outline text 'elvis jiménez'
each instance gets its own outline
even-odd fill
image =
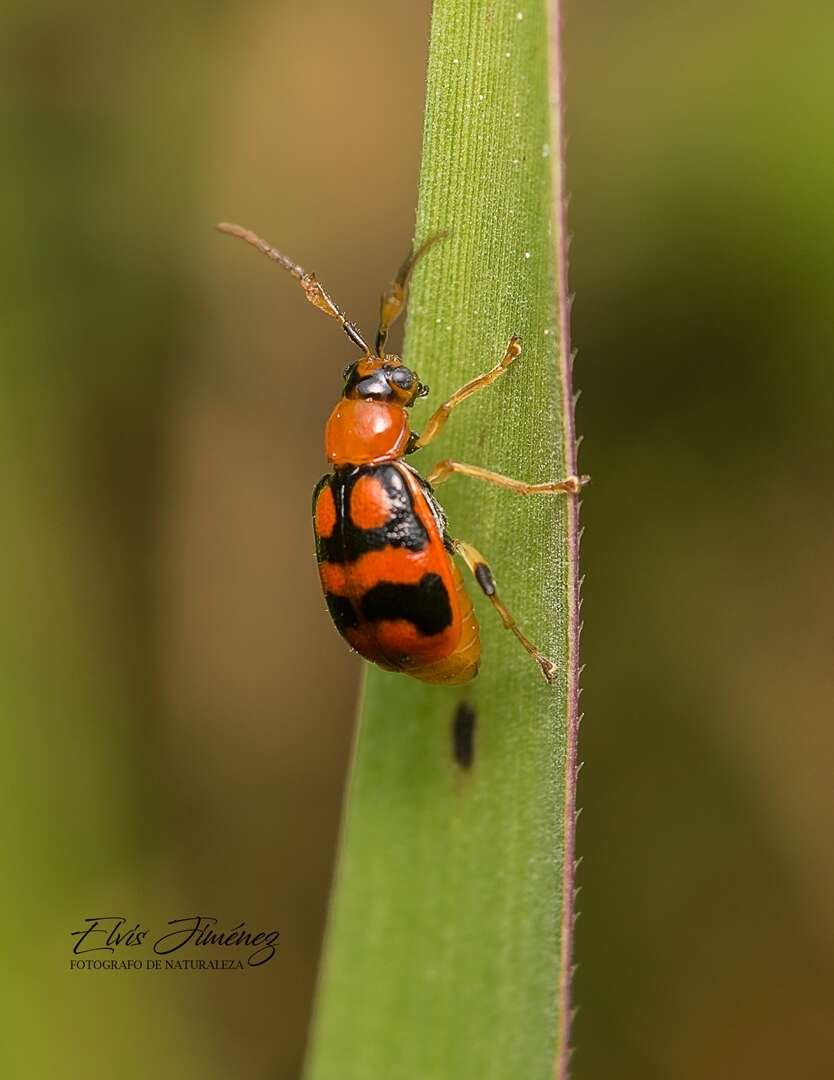
[[[259,966],[271,960],[276,952],[279,932],[275,930],[254,932],[247,929],[243,921],[228,930],[217,930],[218,919],[210,916],[192,915],[169,920],[167,925],[173,928],[152,941],[153,951],[158,955],[169,955],[189,944],[200,946],[252,947],[252,951],[247,958],[248,966]],[[112,953],[118,948],[130,948],[152,943],[148,940],[149,930],[137,922],[129,929],[125,929],[128,920],[121,916],[88,917],[83,920],[87,925],[84,929],[71,931],[71,935],[77,939],[72,950],[75,955],[103,951]]]

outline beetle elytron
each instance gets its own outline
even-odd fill
[[[425,479],[402,458],[430,444],[441,432],[451,412],[468,397],[497,380],[521,353],[521,340],[513,334],[499,364],[463,385],[431,415],[421,435],[411,431],[407,409],[429,391],[398,356],[384,352],[388,331],[405,307],[409,282],[416,260],[445,234],[436,234],[410,253],[394,281],[382,294],[379,326],[373,351],[316,279],[249,230],[223,222],[217,229],[246,241],[296,277],[310,303],[339,322],[352,343],[362,350],[362,357],[346,368],[343,395],[331,414],[325,430],[325,454],[334,471],[323,477],[314,490],[313,511],[318,567],[327,605],[335,626],[355,651],[387,670],[403,672],[429,683],[461,684],[475,677],[479,668],[480,644],[477,620],[453,557],[459,554],[507,627],[535,660],[548,682],[555,678],[555,667],[526,637],[499,598],[491,570],[483,556],[472,545],[449,536],[445,514],[433,495],[433,487],[457,472],[523,494],[577,493],[589,478],[573,476],[549,483],[528,484],[479,467],[448,460],[440,461]]]

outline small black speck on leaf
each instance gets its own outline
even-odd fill
[[[473,765],[475,749],[474,743],[476,720],[476,714],[473,708],[468,703],[461,702],[457,707],[452,724],[452,740],[453,756],[460,767],[467,770]]]

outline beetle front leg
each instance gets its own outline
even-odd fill
[[[470,380],[461,387],[431,415],[423,431],[414,441],[413,450],[421,449],[433,441],[441,432],[453,410],[471,395],[495,382],[521,353],[521,341],[517,335],[512,335],[502,360],[491,370]]]
[[[454,548],[464,561],[480,587],[500,616],[505,627],[511,631],[528,654],[535,660],[547,682],[552,684],[556,678],[556,668],[553,662],[544,656],[523,633],[513,617],[498,596],[492,572],[484,557],[474,546],[459,540],[453,540]]]

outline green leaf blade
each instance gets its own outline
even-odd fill
[[[309,1080],[553,1077],[557,1057],[564,1069],[566,964],[570,928],[572,871],[573,781],[575,754],[576,619],[575,504],[564,497],[522,497],[458,476],[437,491],[449,515],[451,534],[478,546],[495,572],[502,598],[527,634],[560,668],[557,683],[550,687],[474,585],[469,585],[482,628],[482,674],[462,688],[434,687],[372,668],[366,680],[308,1071]],[[567,328],[560,202],[559,116],[552,118],[548,4],[437,0],[433,16],[417,239],[443,228],[450,234],[414,273],[405,358],[432,387],[431,404],[413,418],[415,427],[459,385],[497,363],[512,332],[521,334],[525,352],[501,380],[459,408],[436,443],[409,460],[424,473],[444,456],[534,482],[563,477],[573,466],[569,364],[559,347]],[[467,769],[454,758],[453,723],[461,703],[475,712],[474,759]]]

